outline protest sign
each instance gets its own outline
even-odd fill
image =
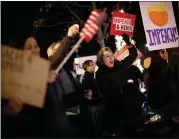
[[[115,59],[119,60],[117,61],[121,61],[124,60],[128,55],[129,57],[129,54],[128,45],[124,45],[126,46],[123,46],[120,50],[116,51],[114,55]]]
[[[128,45],[123,46],[122,48],[115,52],[114,56],[116,60],[117,59],[119,61],[121,61],[125,59],[125,58],[129,56],[129,54]],[[135,60],[134,61],[134,62],[142,57],[142,53],[137,49],[137,56]]]
[[[123,35],[121,34],[125,33],[130,36],[134,36],[133,35],[135,20],[136,16],[131,14],[125,13],[114,11],[112,14],[112,18],[110,31],[110,35]]]
[[[75,67],[77,75],[81,75],[84,74],[85,70],[84,72],[83,66],[82,66],[85,61],[87,60],[91,60],[95,63],[96,63],[97,57],[95,56],[85,56],[87,57],[82,57],[76,58],[74,59],[75,65]],[[95,70],[96,70],[99,68],[96,66]]]
[[[5,98],[9,98],[17,96],[26,104],[27,104],[38,107],[43,107],[46,90],[48,75],[50,64],[48,61],[36,56],[32,56],[29,54],[14,48],[11,48],[7,46],[1,46],[2,54],[1,62],[2,66],[1,72],[2,76],[2,97]]]
[[[143,23],[149,51],[164,49],[169,48],[178,47],[178,34],[175,20],[173,10],[172,3],[170,2],[139,2],[142,16]]]

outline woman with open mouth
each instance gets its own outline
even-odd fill
[[[129,39],[129,36],[123,33],[122,38],[123,36],[123,41],[128,45],[129,51],[129,56],[124,59],[125,60],[119,61],[115,60],[113,53],[110,48],[106,47],[107,48],[103,48],[98,52],[97,59],[97,64],[99,68],[96,74],[97,84],[98,82],[100,92],[104,95],[106,101],[105,102],[106,107],[105,118],[105,124],[104,126],[105,130],[110,131],[116,131],[120,126],[121,119],[122,113],[121,109],[125,107],[122,106],[122,93],[123,95],[122,87],[126,82],[128,78],[127,79],[127,74],[126,69],[133,63],[137,56],[137,51],[135,47],[131,43]]]

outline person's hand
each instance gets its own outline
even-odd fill
[[[131,46],[131,42],[129,36],[127,34],[123,34],[122,37],[124,42],[129,46]]]
[[[55,71],[56,70],[50,70],[48,76],[48,83],[52,83],[56,80],[57,74]]]
[[[91,100],[92,98],[92,90],[88,89],[89,90],[85,90],[85,92],[84,96],[87,100]]]
[[[72,25],[71,27],[69,27],[67,35],[71,37],[72,37],[76,36],[79,32],[79,25],[77,24]]]
[[[8,103],[3,106],[3,113],[6,115],[15,115],[22,111],[24,104],[20,98],[18,97],[12,97],[14,98],[10,98],[8,101]]]

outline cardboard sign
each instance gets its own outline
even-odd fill
[[[169,48],[178,47],[178,34],[175,20],[173,10],[172,3],[170,2],[139,2],[142,16],[143,23],[149,51],[164,49]]]
[[[81,75],[84,74],[85,70],[84,72],[83,66],[82,66],[85,61],[87,60],[91,60],[95,63],[96,63],[97,57],[95,56],[88,56],[86,57],[82,57],[76,58],[74,59],[76,72],[77,75]],[[95,70],[97,71],[98,67],[96,66]]]
[[[136,16],[131,14],[125,13],[114,11],[112,17],[110,32],[110,35],[123,35],[121,34],[125,33],[130,36],[133,36],[134,27],[135,23],[135,20]]]
[[[4,98],[8,98],[16,96],[18,96],[24,103],[38,107],[43,107],[46,90],[48,75],[50,64],[48,61],[43,59],[39,57],[33,57],[26,53],[17,49],[8,47],[9,46],[3,46],[1,47],[2,51],[2,56],[1,61],[2,67],[1,71],[2,75],[2,97]]]

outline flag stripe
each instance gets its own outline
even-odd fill
[[[85,28],[87,28],[87,30],[88,30],[94,34],[96,33],[96,30],[89,25],[90,24],[85,24]]]
[[[98,18],[94,17],[96,16],[90,15],[89,20],[90,18],[93,22],[97,23],[98,22]]]
[[[87,20],[87,23],[91,25],[94,29],[98,30],[98,26],[91,21],[92,20]]]
[[[86,37],[84,38],[86,42],[89,42],[91,40],[98,30],[99,29],[98,24],[100,18],[100,14],[97,10],[93,10],[90,15],[86,23],[85,23],[84,27],[80,33],[80,37]]]
[[[82,31],[83,33],[91,38],[93,37],[93,34],[86,29],[87,28],[83,28]]]
[[[92,11],[92,13],[91,14],[98,18],[99,18],[99,13],[96,11]]]

